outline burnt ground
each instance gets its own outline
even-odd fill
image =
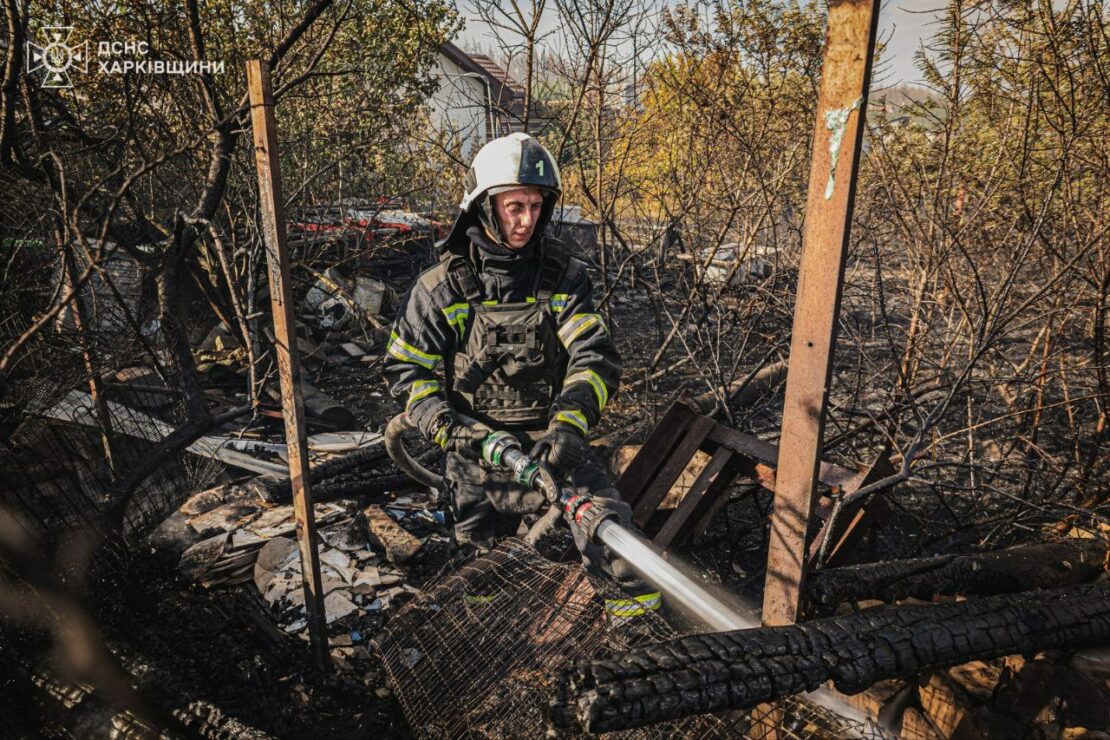
[[[116,573],[97,598],[96,613],[107,642],[155,706],[188,711],[187,724],[197,729],[200,716],[208,718],[209,727],[241,724],[279,737],[408,737],[412,734],[368,644],[381,622],[335,625],[332,652],[340,669],[326,679],[310,668],[305,640],[276,630],[253,583],[209,590],[188,582],[178,573],[176,553],[144,548],[133,554],[125,571]],[[684,555],[752,604],[760,601],[770,495],[736,495],[701,543],[685,548]],[[594,437],[608,437],[610,452],[621,444],[638,442],[675,398],[706,393],[705,366],[692,363],[614,399]],[[345,405],[367,429],[379,430],[398,409],[386,392],[378,361],[324,365],[307,379]],[[626,385],[641,378],[663,332],[651,313],[648,296],[623,294],[611,306],[611,322],[623,354]],[[84,735],[80,728],[103,727],[107,716],[92,709],[59,714],[57,705],[32,688],[29,670],[7,677],[4,700],[32,710],[28,726]],[[781,394],[771,393],[748,409],[734,410],[734,424],[744,431],[773,440],[781,410]],[[406,566],[406,583],[418,588],[450,565],[453,554],[445,543],[431,542]],[[896,516],[884,529],[869,557],[885,558],[909,555],[904,534],[921,520]],[[718,331],[718,349],[743,328],[719,311],[715,317],[696,317],[702,329],[713,323]],[[681,341],[657,365],[664,368],[685,354]],[[389,502],[390,493],[360,497],[352,506]],[[48,648],[27,637],[29,655]],[[345,637],[357,631],[357,641]]]
[[[331,631],[343,635],[355,626],[364,638],[359,644],[332,647],[341,668],[325,680],[309,665],[306,641],[266,626],[266,606],[252,583],[208,590],[187,581],[177,570],[177,552],[156,549],[135,554],[117,596],[104,600],[100,612],[106,638],[116,654],[124,656],[158,705],[179,708],[199,701],[248,726],[280,737],[408,737],[412,734],[368,644],[376,624],[344,625]],[[325,366],[307,379],[351,410],[366,428],[379,431],[398,408],[387,393],[378,361]],[[693,377],[676,374],[635,392],[620,396],[611,403],[595,436],[608,435],[634,443],[651,425],[642,423],[663,413],[672,399],[689,387],[694,395],[701,392]],[[651,344],[627,340],[656,330],[644,303],[627,299],[613,304],[612,320],[624,354],[625,366],[634,374],[650,360]],[[406,567],[407,583],[418,588],[450,565],[452,554],[443,543],[429,542]],[[354,506],[389,502],[390,494],[359,497]],[[720,556],[722,564],[734,554],[720,551],[719,543],[703,548]],[[674,361],[668,357],[659,367]]]

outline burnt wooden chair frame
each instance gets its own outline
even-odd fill
[[[666,412],[616,483],[622,497],[632,508],[634,522],[643,529],[696,453],[702,451],[711,457],[676,509],[670,513],[653,537],[653,542],[664,550],[700,537],[728,500],[728,490],[737,478],[746,477],[773,492],[778,451],[775,445],[722,425],[697,413],[683,402],[675,402]],[[841,559],[876,522],[885,518],[888,512],[882,495],[875,495],[843,507],[834,525],[833,542],[828,551],[828,564]],[[892,469],[884,453],[873,466],[861,472],[826,462],[820,463],[819,480],[831,489],[849,493],[887,476]],[[827,521],[835,503],[825,495],[814,508],[823,525],[808,550],[810,561],[814,559],[824,538],[829,536]]]

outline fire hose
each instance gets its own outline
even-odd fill
[[[590,541],[605,547],[631,564],[641,577],[660,590],[672,602],[700,619],[710,628],[717,631],[744,629],[751,626],[750,622],[668,561],[655,552],[643,538],[620,523],[617,513],[595,502],[590,496],[577,493],[572,489],[559,486],[544,464],[525,453],[516,437],[505,431],[493,431],[481,442],[482,457],[490,466],[511,470],[514,480],[527,488],[542,491],[549,502],[549,508],[533,526],[528,539],[533,540],[536,532],[563,516],[571,525],[582,529]],[[415,480],[441,492],[445,490],[445,479],[420,465],[405,449],[401,436],[404,431],[416,428],[403,412],[391,420],[384,433],[384,447],[394,463]]]

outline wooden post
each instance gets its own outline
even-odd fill
[[[768,556],[763,615],[764,625],[775,626],[795,623],[799,614],[806,557],[806,534],[812,510],[819,465],[842,284],[877,27],[879,0],[829,0],[829,18],[813,141],[802,254],[794,319]]]
[[[259,187],[259,194],[267,259],[276,351],[287,446],[290,480],[294,504],[295,523],[303,576],[311,648],[318,667],[327,672],[330,668],[320,564],[316,544],[317,536],[308,473],[309,466],[298,353],[290,283],[290,267],[286,241],[285,223],[270,73],[267,65],[260,60],[248,60],[247,71]]]

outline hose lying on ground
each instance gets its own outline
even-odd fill
[[[440,491],[445,491],[445,482],[443,477],[425,468],[412,457],[404,446],[402,438],[402,434],[406,431],[417,429],[405,412],[394,417],[387,426],[384,432],[384,447],[389,456],[398,467],[413,479],[422,484]]]

